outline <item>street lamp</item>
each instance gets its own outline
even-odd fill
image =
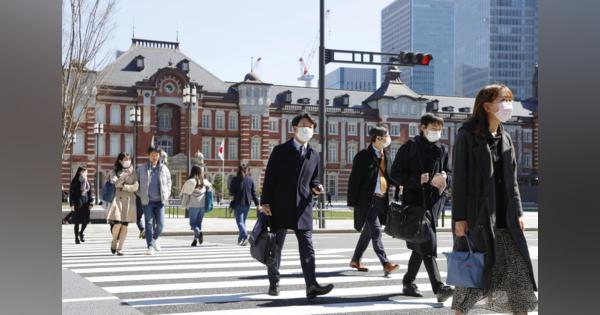
[[[138,123],[141,123],[141,110],[139,107],[138,103],[136,103],[135,107],[130,109],[129,114],[129,121],[134,124],[133,125],[134,141],[134,145],[133,152],[131,152],[132,156],[132,159],[134,166],[137,164],[137,149],[138,135],[137,131],[138,127]]]
[[[71,167],[71,173],[74,173],[72,172],[73,166],[73,162],[74,146],[76,142],[76,135],[75,133],[71,133],[69,136],[69,137],[71,141],[70,163]],[[70,175],[72,175],[71,177],[74,175],[72,174]]]
[[[188,105],[188,139],[188,143],[187,158],[188,156],[187,174],[190,174],[191,168],[191,117],[192,113],[191,108],[197,106],[197,92],[195,84],[191,82],[183,88],[183,103]]]
[[[96,191],[95,189],[96,194],[95,203],[98,204],[99,202],[99,188],[100,184],[99,169],[99,139],[102,134],[103,136],[103,124],[101,123],[95,123],[93,133],[96,137],[96,172],[95,177],[96,187]]]

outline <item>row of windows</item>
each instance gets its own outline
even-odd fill
[[[201,151],[205,159],[220,159],[218,154],[223,138],[202,137],[202,146]],[[228,160],[238,160],[238,138],[227,138],[224,145],[224,158]],[[212,150],[214,146],[214,151]]]
[[[111,133],[99,136],[99,140],[97,150],[99,156],[116,156],[123,151],[131,153],[133,152],[133,147],[134,143],[133,134],[124,134],[125,142],[124,150],[122,150],[121,141],[123,135],[118,133]],[[77,155],[81,155],[85,154],[85,134],[82,130],[78,130],[75,132],[76,138],[75,143],[73,143],[73,153]],[[109,145],[109,150],[107,153],[105,145],[106,141],[106,137],[108,137]]]
[[[121,150],[121,134],[106,134],[109,138],[109,156],[116,156],[122,151],[133,153],[133,134],[125,134],[125,145],[124,150]],[[218,152],[223,138],[202,137],[202,151],[205,159],[219,159]],[[238,147],[239,143],[237,138],[226,138],[224,151],[225,159],[230,160],[238,160]],[[156,140],[157,145],[164,149],[170,157],[173,155],[173,139],[169,136],[158,136]],[[255,136],[251,141],[251,160],[261,160],[261,139]],[[340,158],[338,155],[338,143],[333,141],[328,144],[328,154],[327,158],[329,162],[339,162]],[[351,163],[358,150],[358,144],[354,142],[350,142],[347,146],[346,162]],[[532,167],[532,153],[530,149],[523,149],[522,161],[523,167],[528,168]],[[73,145],[74,154],[80,155],[84,154],[84,141],[78,140]],[[528,143],[532,142],[532,129],[523,129],[523,142]],[[100,136],[98,151],[99,156],[105,156],[105,140],[104,136]],[[418,125],[411,123],[410,130],[411,137],[418,134]],[[402,144],[397,143],[391,143],[391,153],[394,155]],[[83,139],[84,135],[83,131],[77,130],[77,139]],[[513,139],[517,138],[516,131],[509,129],[508,131]],[[278,144],[271,141],[269,144],[269,153]],[[443,129],[443,138],[447,140],[447,129]]]
[[[120,105],[109,105],[110,117],[110,125],[115,125],[119,126],[124,125],[128,126],[133,124],[132,123],[129,118],[129,112],[135,107],[131,105],[124,108]],[[107,124],[106,114],[107,114],[105,105],[99,105],[96,109],[95,114],[96,122],[100,123]],[[125,110],[123,113],[123,109]]]
[[[341,88],[343,89],[358,90],[370,90],[375,89],[375,83],[369,82],[364,82],[346,81],[341,84]]]
[[[172,128],[173,116],[173,108],[159,108],[157,112],[158,128],[161,130],[169,130]],[[122,107],[119,105],[112,105],[110,108],[110,125],[123,125],[121,117],[121,111]],[[212,111],[202,111],[201,129],[210,129],[212,125]],[[218,111],[215,115],[215,129],[225,129],[225,112]],[[234,112],[230,112],[228,116],[228,130],[238,130],[238,115]],[[96,109],[96,122],[106,124],[106,112],[105,107],[102,105]],[[134,106],[126,106],[125,111],[126,115],[129,115],[129,110]],[[128,117],[124,121],[124,125],[132,125]],[[76,110],[76,114],[82,112],[82,107],[78,107]]]

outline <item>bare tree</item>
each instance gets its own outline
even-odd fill
[[[105,45],[113,28],[112,17],[116,9],[115,0],[63,0],[63,41],[62,68],[63,72],[62,83],[62,158],[72,143],[72,136],[81,123],[85,121],[89,108],[95,108],[96,89],[102,82],[102,73],[97,71],[107,64],[108,54],[102,54]],[[77,139],[78,142],[84,139]]]

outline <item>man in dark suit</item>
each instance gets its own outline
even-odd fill
[[[313,134],[316,124],[313,118],[306,112],[295,117],[292,122],[295,135],[292,139],[275,147],[271,154],[267,165],[260,202],[262,207],[260,211],[269,216],[268,224],[276,233],[276,240],[278,247],[274,264],[268,267],[268,275],[270,283],[268,295],[279,295],[279,268],[281,260],[281,252],[288,229],[294,230],[299,244],[300,260],[307,289],[306,294],[308,299],[312,299],[319,295],[328,294],[333,288],[333,284],[322,286],[317,283],[315,271],[315,257],[312,239],[312,220],[313,195],[319,195],[324,193],[324,189],[318,179],[319,169],[319,154],[307,144]]]
[[[371,240],[374,250],[383,267],[383,273],[387,275],[399,268],[398,264],[391,263],[387,257],[382,243],[381,222],[385,222],[386,210],[389,203],[388,193],[390,186],[396,185],[390,176],[392,162],[390,153],[386,149],[392,141],[385,126],[375,126],[368,132],[372,142],[367,148],[360,151],[353,159],[352,169],[349,180],[347,200],[348,206],[354,208],[354,228],[361,233],[349,266],[363,272],[367,272],[368,268],[361,264],[360,260]]]

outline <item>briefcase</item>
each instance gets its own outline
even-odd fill
[[[251,256],[258,261],[268,266],[272,265],[276,262],[275,257],[277,251],[276,234],[272,231],[268,225],[269,218],[261,212],[257,221],[249,238]]]

